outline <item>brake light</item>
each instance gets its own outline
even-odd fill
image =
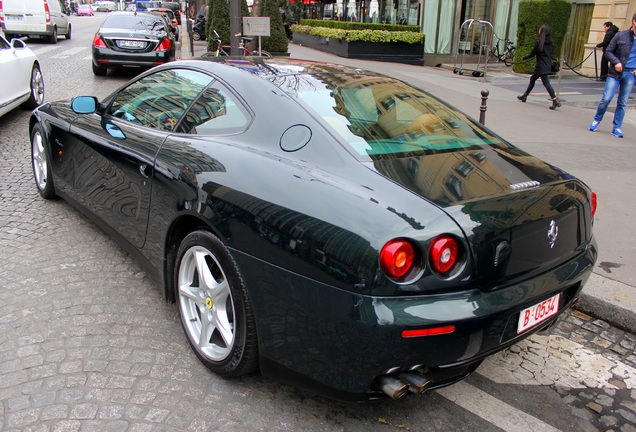
[[[102,48],[107,48],[107,47],[100,35],[96,34],[95,35],[93,40],[93,44],[95,47]]]
[[[380,253],[380,264],[382,269],[387,276],[398,279],[408,274],[409,272],[419,260],[417,250],[409,241],[402,239],[394,239],[385,244]]]
[[[3,4],[1,0],[0,1],[0,24],[4,22],[4,21]]]
[[[592,192],[591,199],[591,214],[592,218],[594,218],[597,207],[597,196],[595,192]]]
[[[439,274],[444,275],[451,271],[458,262],[460,255],[460,245],[453,237],[443,234],[434,239],[429,248],[429,259],[432,270]]]
[[[46,23],[50,23],[51,19],[50,18],[50,10],[48,4],[45,0],[44,3],[45,13],[45,17]]]
[[[171,46],[171,43],[169,39],[165,38],[164,38],[157,48],[156,51],[160,51],[161,52],[169,50]]]

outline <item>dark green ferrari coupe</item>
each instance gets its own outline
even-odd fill
[[[200,360],[219,376],[236,376],[256,371],[333,398],[362,400],[402,396],[452,384],[473,372],[486,357],[548,327],[576,300],[598,256],[592,230],[597,197],[581,180],[516,148],[474,120],[422,90],[388,76],[339,65],[281,58],[225,58],[171,62],[136,77],[103,100],[81,95],[70,101],[43,104],[30,119],[33,170],[37,187],[43,198],[63,197],[131,251],[164,288],[166,300],[177,302],[185,335]]]

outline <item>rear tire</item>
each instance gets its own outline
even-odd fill
[[[53,33],[49,38],[49,42],[53,44],[57,44],[58,40],[57,28],[55,26],[53,29]]]
[[[70,24],[69,23],[68,30],[68,31],[66,35],[65,36],[66,39],[69,40],[71,39],[72,35],[72,29]]]
[[[198,358],[212,371],[222,376],[239,376],[258,370],[258,348],[255,319],[248,293],[235,262],[224,245],[218,238],[208,231],[194,231],[185,237],[179,248],[175,265],[174,281],[177,292],[175,293],[179,309],[181,323],[188,340]]]
[[[107,70],[108,69],[97,66],[93,63],[92,66],[93,74],[96,76],[104,76],[107,74]]]

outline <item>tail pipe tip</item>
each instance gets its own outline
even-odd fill
[[[428,390],[433,383],[429,378],[422,374],[414,372],[403,372],[399,374],[399,378],[405,382],[409,385],[409,390],[416,394],[422,394]]]
[[[386,394],[394,400],[397,400],[404,396],[409,390],[409,386],[410,385],[393,375],[382,375],[375,378],[376,385]]]

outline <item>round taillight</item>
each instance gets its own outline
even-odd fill
[[[432,242],[429,248],[429,258],[431,267],[436,273],[445,274],[452,270],[455,265],[458,261],[460,253],[460,247],[457,241],[453,237],[446,235],[442,235],[435,238]]]
[[[380,264],[382,269],[387,276],[398,279],[408,274],[413,267],[417,260],[417,253],[415,248],[409,241],[402,239],[394,239],[385,244],[380,253]]]

